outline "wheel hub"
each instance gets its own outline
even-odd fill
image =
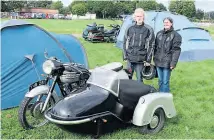
[[[159,123],[159,119],[158,116],[154,115],[152,118],[150,125],[150,126],[152,129],[156,127],[157,127],[158,123]]]
[[[41,112],[43,105],[43,103],[41,102],[37,102],[32,109],[32,116],[36,117],[34,118],[38,118],[38,119],[43,117],[43,114]]]

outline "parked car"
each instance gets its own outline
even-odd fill
[[[60,19],[65,19],[65,16],[63,14],[59,14],[58,17]]]
[[[66,15],[65,18],[66,19],[68,20],[72,20],[72,15]]]

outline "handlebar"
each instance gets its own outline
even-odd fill
[[[60,63],[64,66],[68,66],[80,72],[81,73],[82,73],[81,69],[83,69],[87,70],[88,69],[84,68],[84,65],[77,63],[72,62],[70,63],[62,63],[61,60],[60,60],[55,57],[48,57],[48,54],[46,50],[44,53],[44,57],[48,60],[52,60]]]

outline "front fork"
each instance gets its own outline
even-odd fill
[[[48,103],[53,91],[56,84],[56,82],[58,78],[58,76],[54,76],[54,79],[52,84],[50,88],[49,87],[48,95],[46,99],[43,107],[41,112],[44,112]]]

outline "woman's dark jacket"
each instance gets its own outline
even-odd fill
[[[181,49],[180,47],[182,42],[182,38],[172,27],[171,29],[167,31],[163,30],[159,31],[156,36],[155,42],[154,57],[154,62],[157,67],[163,67],[165,68],[176,67],[176,65],[178,61],[181,51]]]

